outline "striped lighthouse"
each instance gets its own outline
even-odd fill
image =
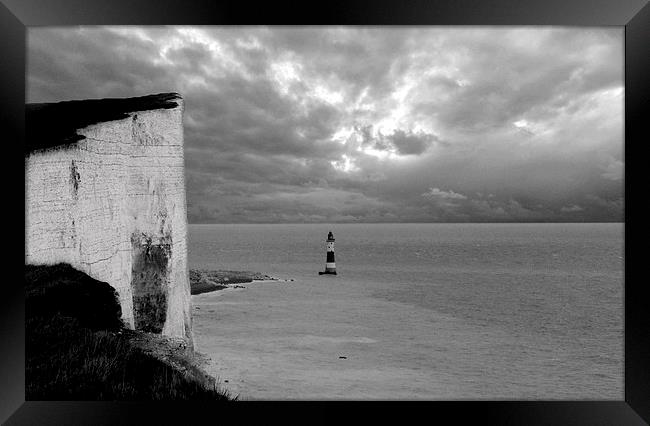
[[[337,275],[335,263],[334,246],[334,242],[335,240],[331,231],[328,233],[327,244],[327,250],[326,267],[324,272],[319,272],[319,275],[328,274]]]

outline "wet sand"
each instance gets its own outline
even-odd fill
[[[269,400],[414,399],[533,399],[554,393],[559,398],[570,396],[554,391],[554,381],[546,379],[529,365],[550,360],[554,349],[541,342],[531,342],[508,335],[498,328],[471,325],[459,319],[429,310],[411,307],[407,309],[397,303],[370,297],[352,283],[339,279],[323,284],[323,279],[316,278],[284,282],[258,281],[247,285],[245,289],[229,289],[192,296],[195,348],[210,357],[206,371],[216,377],[223,387],[244,400],[265,399]],[[492,360],[488,366],[476,362],[477,354],[490,354]],[[530,347],[530,352],[520,350],[510,353],[505,349],[508,345]],[[524,371],[533,384],[527,389],[521,378]]]

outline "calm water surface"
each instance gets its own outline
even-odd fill
[[[275,225],[189,225],[189,262],[191,268],[254,270],[294,282],[254,282],[243,288],[192,296],[196,348],[212,357],[209,369],[228,389],[246,399],[623,399],[623,224],[389,224]],[[338,276],[317,276],[325,265],[325,239],[329,230],[334,231]]]

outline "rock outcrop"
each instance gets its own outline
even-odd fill
[[[183,100],[178,94],[172,93],[137,98],[94,100],[28,105],[26,114],[27,142],[25,153],[25,264],[53,264],[65,262],[98,280],[107,282],[118,291],[124,322],[132,328],[191,340],[190,291],[187,263],[187,229],[183,145]]]

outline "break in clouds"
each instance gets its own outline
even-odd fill
[[[50,102],[73,99],[137,96],[175,90],[185,98],[185,144],[188,214],[189,222],[322,222],[623,221],[623,29],[614,28],[502,27],[70,27],[28,29],[27,102]]]

